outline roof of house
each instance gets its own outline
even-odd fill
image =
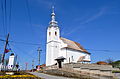
[[[78,43],[65,38],[61,37],[60,38],[66,45],[67,43],[67,48],[69,48],[81,51],[82,52],[84,52],[90,54],[87,50],[86,50]]]

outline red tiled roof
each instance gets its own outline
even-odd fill
[[[87,50],[86,50],[78,43],[67,39],[62,37],[59,38],[62,40],[66,45],[67,43],[67,48],[69,48],[77,50],[90,54]]]

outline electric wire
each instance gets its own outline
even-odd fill
[[[86,49],[86,50],[90,51],[88,50],[92,51],[105,52],[120,52],[120,50],[114,50],[102,49],[101,50],[95,49]]]
[[[26,6],[28,17],[29,24],[30,28],[30,30],[33,36],[35,36],[36,35],[34,29],[33,30],[32,20],[31,13],[30,9],[29,0],[25,0],[26,2]]]
[[[22,44],[31,45],[39,45],[41,44],[30,43],[26,42],[22,42],[12,41],[7,41],[10,42]],[[1,41],[5,41],[7,40],[1,39],[0,40]]]
[[[97,50],[99,49],[86,49],[84,50],[92,51],[105,52],[120,52],[120,50],[113,50],[103,49]],[[23,44],[32,45],[41,45],[39,44],[31,43],[25,42],[21,42],[9,41],[10,42]],[[5,41],[7,40],[0,39],[0,41]]]
[[[5,20],[4,18],[5,22],[4,20],[6,32],[7,35],[7,8],[6,10],[7,5],[5,4],[7,4],[6,0],[4,0],[4,16]]]
[[[11,21],[12,9],[12,0],[10,0],[10,4],[9,8],[10,6],[9,15],[9,33],[11,33]]]
[[[5,1],[1,0],[1,9],[2,13],[1,11],[2,19],[2,24],[4,35],[6,35],[5,24],[5,23],[4,20],[5,22],[4,18],[5,20],[4,15],[4,6],[3,2]]]
[[[1,7],[2,15],[1,13],[2,17],[2,25],[4,33],[4,35],[7,35],[8,32],[10,32],[11,24],[11,12],[12,0],[9,0],[9,1],[8,3],[8,0],[2,0],[1,1]],[[9,3],[9,7],[7,6],[8,4]]]
[[[24,42],[20,42],[12,41],[8,41],[10,42],[22,44],[31,45],[41,45],[39,44],[32,43]]]
[[[31,16],[30,11],[29,4],[28,0],[26,0],[26,4],[28,16],[30,25],[32,25],[31,20]]]
[[[32,58],[35,58],[36,60],[36,58],[28,53],[24,50],[20,49],[22,48],[17,47],[12,44],[11,43],[12,46],[23,54],[28,56]],[[17,53],[17,52],[16,51],[16,53]]]

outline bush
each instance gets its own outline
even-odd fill
[[[120,71],[115,70],[113,71],[111,72],[113,73],[120,73]]]

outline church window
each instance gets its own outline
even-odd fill
[[[57,32],[55,30],[55,34],[57,37]]]
[[[70,56],[69,58],[69,64],[70,62]]]
[[[49,37],[51,34],[51,32],[49,32]]]
[[[73,56],[72,55],[71,58],[73,62],[74,60]]]

